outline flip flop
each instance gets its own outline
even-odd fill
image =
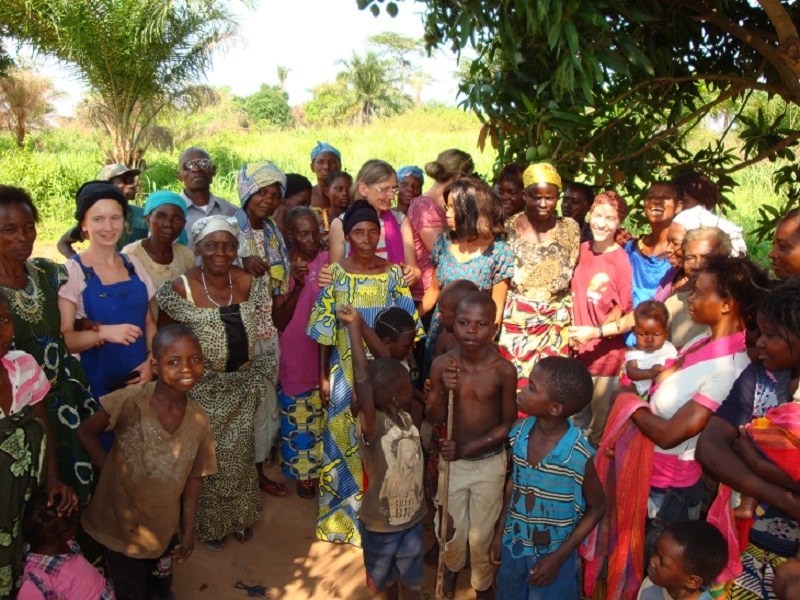
[[[232,533],[231,536],[238,542],[243,544],[252,540],[253,536],[253,530],[249,527],[247,527],[242,530]]]
[[[206,547],[209,551],[216,552],[221,552],[225,548],[226,544],[225,540],[223,537],[222,539],[205,542]]]
[[[297,486],[297,490],[298,496],[304,499],[315,499],[317,496],[317,492],[315,482],[312,480],[305,480],[303,481],[298,481]]]
[[[267,479],[260,482],[260,489],[265,492],[278,497],[285,497],[291,494],[291,490],[284,484],[280,482]]]

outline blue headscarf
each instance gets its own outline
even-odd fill
[[[398,184],[404,178],[408,176],[412,176],[418,179],[420,183],[420,185],[424,185],[424,174],[421,168],[414,166],[408,165],[410,166],[403,166],[397,170],[397,176]]]
[[[338,149],[326,142],[317,141],[317,145],[311,150],[310,155],[312,164],[318,155],[324,152],[329,152],[335,155],[341,164],[341,154]]]
[[[178,206],[182,211],[185,218],[187,215],[187,208],[186,203],[180,195],[171,191],[165,190],[158,190],[148,195],[144,208],[144,215],[146,216],[159,207],[166,204],[172,204]]]

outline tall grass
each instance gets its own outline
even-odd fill
[[[244,130],[234,123],[218,123],[204,133],[175,136],[181,140],[180,147],[170,151],[149,150],[146,156],[147,168],[140,179],[141,198],[151,190],[165,188],[181,191],[176,172],[180,150],[191,145],[207,148],[219,169],[212,188],[216,194],[236,201],[236,173],[244,162],[265,159],[272,160],[287,172],[297,172],[312,178],[309,153],[318,140],[329,141],[342,152],[344,169],[354,175],[366,159],[379,157],[398,167],[407,164],[423,165],[433,160],[442,149],[457,147],[471,153],[479,173],[489,175],[496,156],[489,147],[481,153],[476,146],[480,124],[475,116],[456,109],[435,106],[425,107],[363,127],[333,127],[317,129],[268,130],[260,131]],[[74,126],[31,135],[25,148],[17,149],[10,135],[0,135],[0,183],[24,187],[32,194],[42,214],[40,236],[41,240],[56,240],[72,222],[74,210],[74,193],[82,182],[96,177],[102,165],[103,155],[90,135]],[[734,209],[727,216],[748,230],[754,228],[760,204],[778,205],[779,199],[773,192],[771,179],[774,165],[765,163],[744,169],[737,174],[738,186],[733,195]],[[767,244],[751,242],[751,249],[758,258],[766,257]]]

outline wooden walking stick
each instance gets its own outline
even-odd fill
[[[435,596],[435,600],[442,600],[444,597],[443,582],[445,565],[444,560],[444,553],[447,535],[448,508],[449,494],[450,461],[445,461],[443,481],[443,486],[442,503],[440,507],[440,528],[439,551],[436,580]],[[453,426],[453,414],[454,390],[450,389],[448,392],[448,399],[446,441],[452,440]]]

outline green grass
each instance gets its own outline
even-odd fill
[[[219,170],[212,188],[216,194],[236,201],[236,172],[245,161],[271,159],[287,172],[298,172],[311,178],[309,151],[318,140],[329,141],[342,152],[344,169],[355,175],[362,163],[370,158],[382,158],[397,167],[408,164],[423,166],[444,149],[458,147],[472,154],[478,173],[490,176],[495,157],[491,147],[482,152],[476,147],[480,125],[477,118],[457,109],[434,106],[425,107],[363,127],[304,128],[256,131],[242,129],[227,116],[197,116],[203,126],[188,126],[184,135],[176,135],[177,145],[173,151],[147,150],[147,168],[140,179],[142,196],[155,189],[167,188],[179,191],[181,187],[175,174],[180,149],[193,145],[208,149]],[[39,238],[43,241],[55,241],[72,222],[74,207],[74,194],[81,183],[96,176],[103,162],[103,155],[91,134],[76,127],[64,127],[30,135],[25,148],[17,149],[9,134],[0,134],[0,183],[24,187],[31,193],[42,214]],[[765,163],[744,169],[735,175],[739,184],[732,197],[735,208],[726,215],[749,231],[754,227],[760,204],[778,205],[780,199],[774,194],[771,180],[774,164]],[[764,260],[769,243],[755,243],[749,240],[754,257]],[[181,128],[189,117],[177,120]]]

